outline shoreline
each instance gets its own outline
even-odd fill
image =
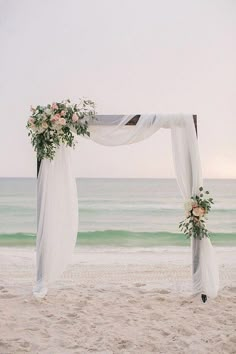
[[[165,269],[173,271],[173,279],[180,279],[182,276],[177,271],[184,272],[185,280],[191,282],[191,274],[192,256],[191,247],[179,246],[145,247],[121,247],[87,246],[75,247],[71,260],[62,277],[64,279],[71,278],[72,270],[76,279],[86,276],[86,269],[100,268],[101,273],[103,270],[112,274],[112,267],[125,269],[138,267],[140,272],[140,277],[145,277],[145,271],[148,275],[149,270],[156,272],[155,276],[158,281],[158,268]],[[8,271],[17,282],[17,273],[21,279],[24,272],[24,278],[30,281],[36,269],[36,247],[12,247],[0,247],[0,277],[7,279],[8,275],[4,273]],[[221,273],[224,274],[224,282],[227,286],[227,276],[230,281],[228,285],[232,283],[233,277],[236,285],[236,247],[215,247],[217,261]]]
[[[119,230],[106,230],[102,231],[81,231],[77,233],[77,237],[76,248],[81,247],[102,247],[141,248],[179,247],[190,247],[190,239],[188,239],[183,235],[184,234],[164,231],[156,232],[131,231]],[[0,247],[34,247],[36,243],[36,233],[28,233],[18,232],[16,233],[4,233],[0,234]],[[218,248],[221,247],[236,247],[236,234],[232,232],[233,233],[212,233],[211,240],[213,246]]]

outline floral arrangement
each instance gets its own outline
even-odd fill
[[[200,187],[199,190],[200,194],[191,197],[191,199],[186,201],[184,206],[186,214],[186,219],[178,224],[181,231],[183,231],[185,235],[189,238],[192,236],[196,238],[202,239],[204,237],[209,237],[209,232],[206,227],[206,215],[211,209],[212,204],[214,204],[213,199],[205,196],[210,194],[207,190],[204,194],[203,187]]]
[[[30,136],[32,144],[39,160],[46,159],[53,160],[56,149],[62,142],[68,146],[74,147],[75,143],[75,137],[73,133],[80,135],[85,135],[89,136],[88,125],[88,120],[95,117],[95,103],[89,100],[81,99],[78,104],[74,104],[68,99],[61,102],[55,102],[46,106],[42,106],[38,105],[36,108],[31,107],[31,115],[27,122],[28,136]]]

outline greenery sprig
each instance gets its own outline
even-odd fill
[[[207,221],[206,215],[211,209],[212,203],[214,205],[213,198],[209,197],[209,191],[204,192],[203,187],[200,187],[199,190],[200,194],[192,196],[190,200],[186,201],[185,204],[186,219],[180,222],[179,225],[180,230],[189,238],[192,236],[196,238],[202,239],[204,237],[209,237],[210,234],[206,227],[206,219]]]

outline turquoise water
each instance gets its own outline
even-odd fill
[[[77,179],[79,212],[79,226],[77,243],[81,245],[125,246],[134,247],[140,246],[145,247],[172,245],[188,246],[189,242],[178,230],[178,224],[184,217],[182,200],[175,180],[168,179]],[[0,178],[0,245],[9,246],[30,246],[35,244],[36,224],[36,196],[37,180],[32,178]],[[208,227],[212,234],[212,242],[217,245],[236,245],[236,180],[205,180],[205,187],[210,190],[211,194],[215,201],[215,205],[209,216]]]

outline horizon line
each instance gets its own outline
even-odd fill
[[[177,178],[175,177],[85,177],[75,176],[76,179],[164,179],[177,180]],[[37,179],[37,176],[0,176],[0,179]],[[202,179],[205,180],[236,180],[236,177],[206,177]]]

